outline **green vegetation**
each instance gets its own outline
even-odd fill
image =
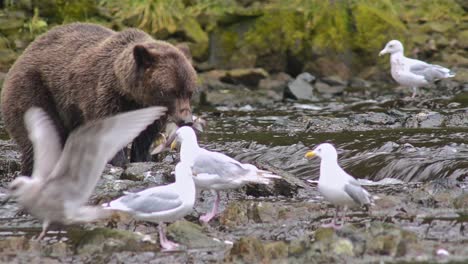
[[[345,57],[347,67],[359,70],[366,66],[375,64],[378,59],[376,54],[389,39],[399,39],[403,41],[407,50],[411,50],[415,43],[419,48],[427,42],[433,34],[439,34],[435,39],[446,42],[440,45],[447,46],[448,40],[456,38],[457,26],[466,21],[466,13],[456,0],[265,0],[259,1],[239,0],[41,0],[4,0],[5,9],[0,11],[0,36],[8,45],[8,49],[21,52],[32,39],[55,25],[77,21],[85,21],[102,24],[117,30],[127,27],[137,27],[160,39],[165,39],[171,42],[187,42],[196,61],[209,61],[213,66],[227,68],[260,66],[269,69],[284,69],[284,63],[292,56],[302,64],[315,63],[310,69],[319,69],[323,66],[317,64],[320,58],[342,62]],[[12,43],[27,44],[17,46]],[[7,67],[0,65],[0,70]]]

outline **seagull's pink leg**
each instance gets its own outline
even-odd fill
[[[49,221],[45,220],[44,220],[42,228],[42,232],[34,239],[38,241],[39,241],[43,239],[45,236],[47,232],[47,230],[50,224]]]
[[[220,201],[220,196],[218,191],[215,191],[215,200],[214,205],[211,212],[202,216],[198,219],[204,223],[208,223],[211,219],[215,217],[218,212],[218,209]]]
[[[341,229],[342,227],[342,225],[337,224],[338,216],[340,209],[341,208],[337,207],[336,208],[335,214],[331,222],[326,224],[323,224],[322,227],[326,227],[326,228],[330,227],[336,230]]]
[[[170,251],[175,249],[179,247],[179,244],[178,244],[167,239],[165,232],[165,224],[163,223],[159,223],[158,228],[159,232],[160,244],[163,249],[163,251]]]
[[[412,87],[413,91],[412,97],[410,98],[415,98],[417,96],[418,92],[418,88],[416,87]]]

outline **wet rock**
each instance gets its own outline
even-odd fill
[[[354,88],[367,88],[371,87],[372,83],[368,81],[357,77],[352,77],[349,82],[349,87]]]
[[[332,252],[337,255],[354,256],[353,248],[354,250],[353,243],[348,239],[340,239],[334,243],[332,247]]]
[[[436,112],[421,112],[409,118],[408,118],[405,124],[405,127],[414,128],[420,127],[425,128],[439,127],[443,125],[444,119],[444,118],[440,113]]]
[[[310,246],[311,241],[310,237],[306,236],[305,237],[298,239],[293,240],[290,242],[288,250],[289,250],[289,256],[299,256],[305,252]]]
[[[202,227],[193,223],[183,220],[179,220],[168,226],[167,231],[170,236],[177,242],[190,248],[210,248],[221,247],[225,245],[223,243],[208,236],[204,233]]]
[[[248,69],[237,69],[226,71],[224,76],[220,76],[220,81],[231,84],[238,85],[244,85],[251,88],[256,88],[261,80],[268,77],[268,73],[264,69],[258,68],[252,68]]]
[[[285,242],[281,241],[277,241],[279,242],[275,242],[269,243],[264,246],[265,252],[265,258],[268,260],[272,261],[279,260],[287,258],[288,254],[288,246]]]
[[[260,222],[265,223],[271,223],[277,221],[279,216],[282,213],[271,203],[258,203],[256,207],[256,214],[258,217]]]
[[[338,75],[343,79],[349,79],[351,75],[351,71],[349,67],[340,59],[336,58],[332,58],[328,56],[324,56],[315,60],[307,62],[304,67],[304,70],[315,73],[322,76]]]
[[[347,86],[347,82],[345,81],[340,77],[336,75],[331,75],[333,76],[329,76],[322,78],[321,77],[321,81],[331,86],[341,86],[345,87]]]
[[[376,113],[372,113],[360,114],[354,115],[354,117],[358,122],[362,122],[367,124],[378,125],[389,125],[393,124],[397,121],[396,118],[387,114],[378,112],[374,112]]]
[[[221,214],[219,218],[220,223],[225,226],[228,227],[234,227],[242,225],[246,225],[249,221],[248,211],[247,207],[245,203],[235,202],[231,202],[233,203],[229,203],[229,204]]]
[[[270,75],[269,77],[260,80],[259,85],[258,83],[259,89],[271,90],[276,91],[282,93],[287,86],[288,82],[292,81],[292,77],[285,73],[281,72],[279,73]]]
[[[258,239],[254,237],[243,237],[236,241],[230,251],[225,260],[232,263],[237,262],[252,263],[256,263],[262,260],[265,254],[265,249],[264,251],[263,243]]]
[[[298,75],[295,80],[289,83],[286,90],[285,89],[284,97],[299,100],[318,100],[314,95],[314,88],[311,83],[316,79],[312,74],[305,72]]]
[[[354,256],[353,244],[350,240],[346,238],[342,238],[337,235],[334,229],[330,228],[324,228],[320,227],[314,232],[315,241],[312,245],[312,249],[320,251],[323,255],[328,255],[328,252],[333,253],[330,255],[335,255]]]
[[[16,172],[20,170],[21,166],[20,155],[17,149],[17,145],[10,140],[6,141],[4,140],[0,140],[0,156],[2,157],[0,160],[0,176],[1,182],[5,182],[4,186],[12,179],[16,176]]]
[[[137,163],[131,163],[127,165],[127,167],[123,172],[119,178],[123,180],[142,181],[151,174],[151,171],[158,165],[154,162],[141,162]]]
[[[366,241],[367,248],[366,250],[368,254],[388,255],[395,257],[400,257],[405,255],[408,253],[409,245],[413,243],[417,243],[417,236],[415,233],[401,229],[400,227],[393,225],[381,223],[373,223],[368,231],[367,236],[367,243]]]
[[[338,84],[331,79],[327,82],[326,83],[323,79],[321,80],[316,82],[315,87],[318,93],[327,98],[329,98],[333,95],[338,95],[342,94],[346,87],[346,86]]]
[[[100,178],[92,195],[90,198],[91,204],[100,204],[106,202],[108,202],[116,197],[123,195],[123,192],[136,189],[143,189],[147,187],[148,183],[144,182],[128,180],[121,180],[120,178],[123,171],[121,168],[114,167],[110,165],[106,165],[106,168],[103,174]]]
[[[0,253],[4,255],[12,254],[16,254],[18,252],[28,250],[30,246],[29,245],[29,239],[23,236],[19,237],[8,237],[0,239]]]
[[[77,253],[86,255],[99,254],[103,253],[108,254],[112,252],[131,251],[137,252],[150,251],[155,251],[159,249],[159,245],[154,238],[148,241],[147,236],[142,234],[123,230],[103,228],[96,228],[92,230],[70,229],[68,232]]]
[[[468,192],[467,194],[466,192],[461,194],[453,200],[453,206],[457,209],[461,209],[467,211],[468,211]]]
[[[239,241],[235,242],[225,260],[230,263],[236,263],[240,262],[247,263],[260,263],[258,262],[267,263],[274,262],[281,260],[285,261],[285,260],[288,255],[288,245],[282,241],[278,242],[264,243],[258,239],[253,237],[242,237]]]

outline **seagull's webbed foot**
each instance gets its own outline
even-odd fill
[[[338,230],[342,228],[343,226],[342,224],[338,224],[334,222],[336,221],[332,221],[326,224],[321,225],[321,227],[328,228],[332,228],[336,230]]]
[[[199,220],[204,223],[207,223],[217,215],[218,211],[219,204],[220,200],[220,196],[218,191],[215,191],[215,201],[211,212],[204,215],[200,216]]]
[[[323,223],[322,227],[329,228],[331,227],[332,228],[336,230],[338,230],[342,228],[344,223],[340,224],[338,224],[339,213],[340,209],[339,207],[336,207],[335,215],[334,216],[330,223],[324,224]]]
[[[179,246],[180,245],[167,239],[165,232],[165,227],[164,223],[159,223],[158,227],[159,231],[160,245],[164,252],[165,251],[172,251],[178,248]]]
[[[173,242],[169,240],[162,242],[160,242],[161,246],[164,249],[161,251],[173,251],[179,248],[180,245],[177,243]]]

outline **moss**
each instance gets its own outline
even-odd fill
[[[158,244],[142,242],[143,236],[129,231],[104,228],[96,228],[92,230],[84,230],[76,228],[72,228],[68,232],[70,238],[73,246],[78,254],[87,254],[108,252],[133,251],[139,252],[144,251],[154,251],[158,249]]]
[[[446,20],[451,21],[458,23],[462,20],[462,18],[465,13],[462,7],[454,0],[415,0],[411,1],[405,0],[397,0],[393,1],[397,11],[400,15],[401,19],[408,22],[425,22],[429,21],[438,22]]]
[[[217,241],[208,236],[203,232],[202,227],[196,224],[183,220],[179,220],[170,225],[167,229],[168,234],[177,242],[190,248],[212,248],[220,246],[223,246],[223,243]]]
[[[270,10],[270,12],[266,12],[261,18],[257,19],[253,28],[246,33],[245,40],[245,44],[260,54],[277,53],[283,53],[291,49],[299,52],[302,48],[302,41],[304,38],[304,33],[299,30],[303,25],[303,21],[301,17],[301,14],[294,10],[288,9],[280,9],[278,10]]]
[[[181,30],[184,34],[186,39],[190,41],[190,49],[192,54],[194,58],[201,58],[207,53],[208,49],[208,34],[203,30],[198,22],[193,18],[188,17],[181,24]]]
[[[43,17],[47,17],[49,23],[67,23],[77,21],[85,21],[90,17],[98,15],[98,11],[96,1],[92,0],[77,0],[73,1],[61,0],[32,0],[32,8],[38,8]]]
[[[351,22],[349,14],[349,1],[339,1],[335,2],[327,1],[321,1],[317,6],[315,10],[309,19],[312,19],[310,35],[311,39],[312,48],[319,52],[325,50],[344,51],[350,48],[351,42]]]

